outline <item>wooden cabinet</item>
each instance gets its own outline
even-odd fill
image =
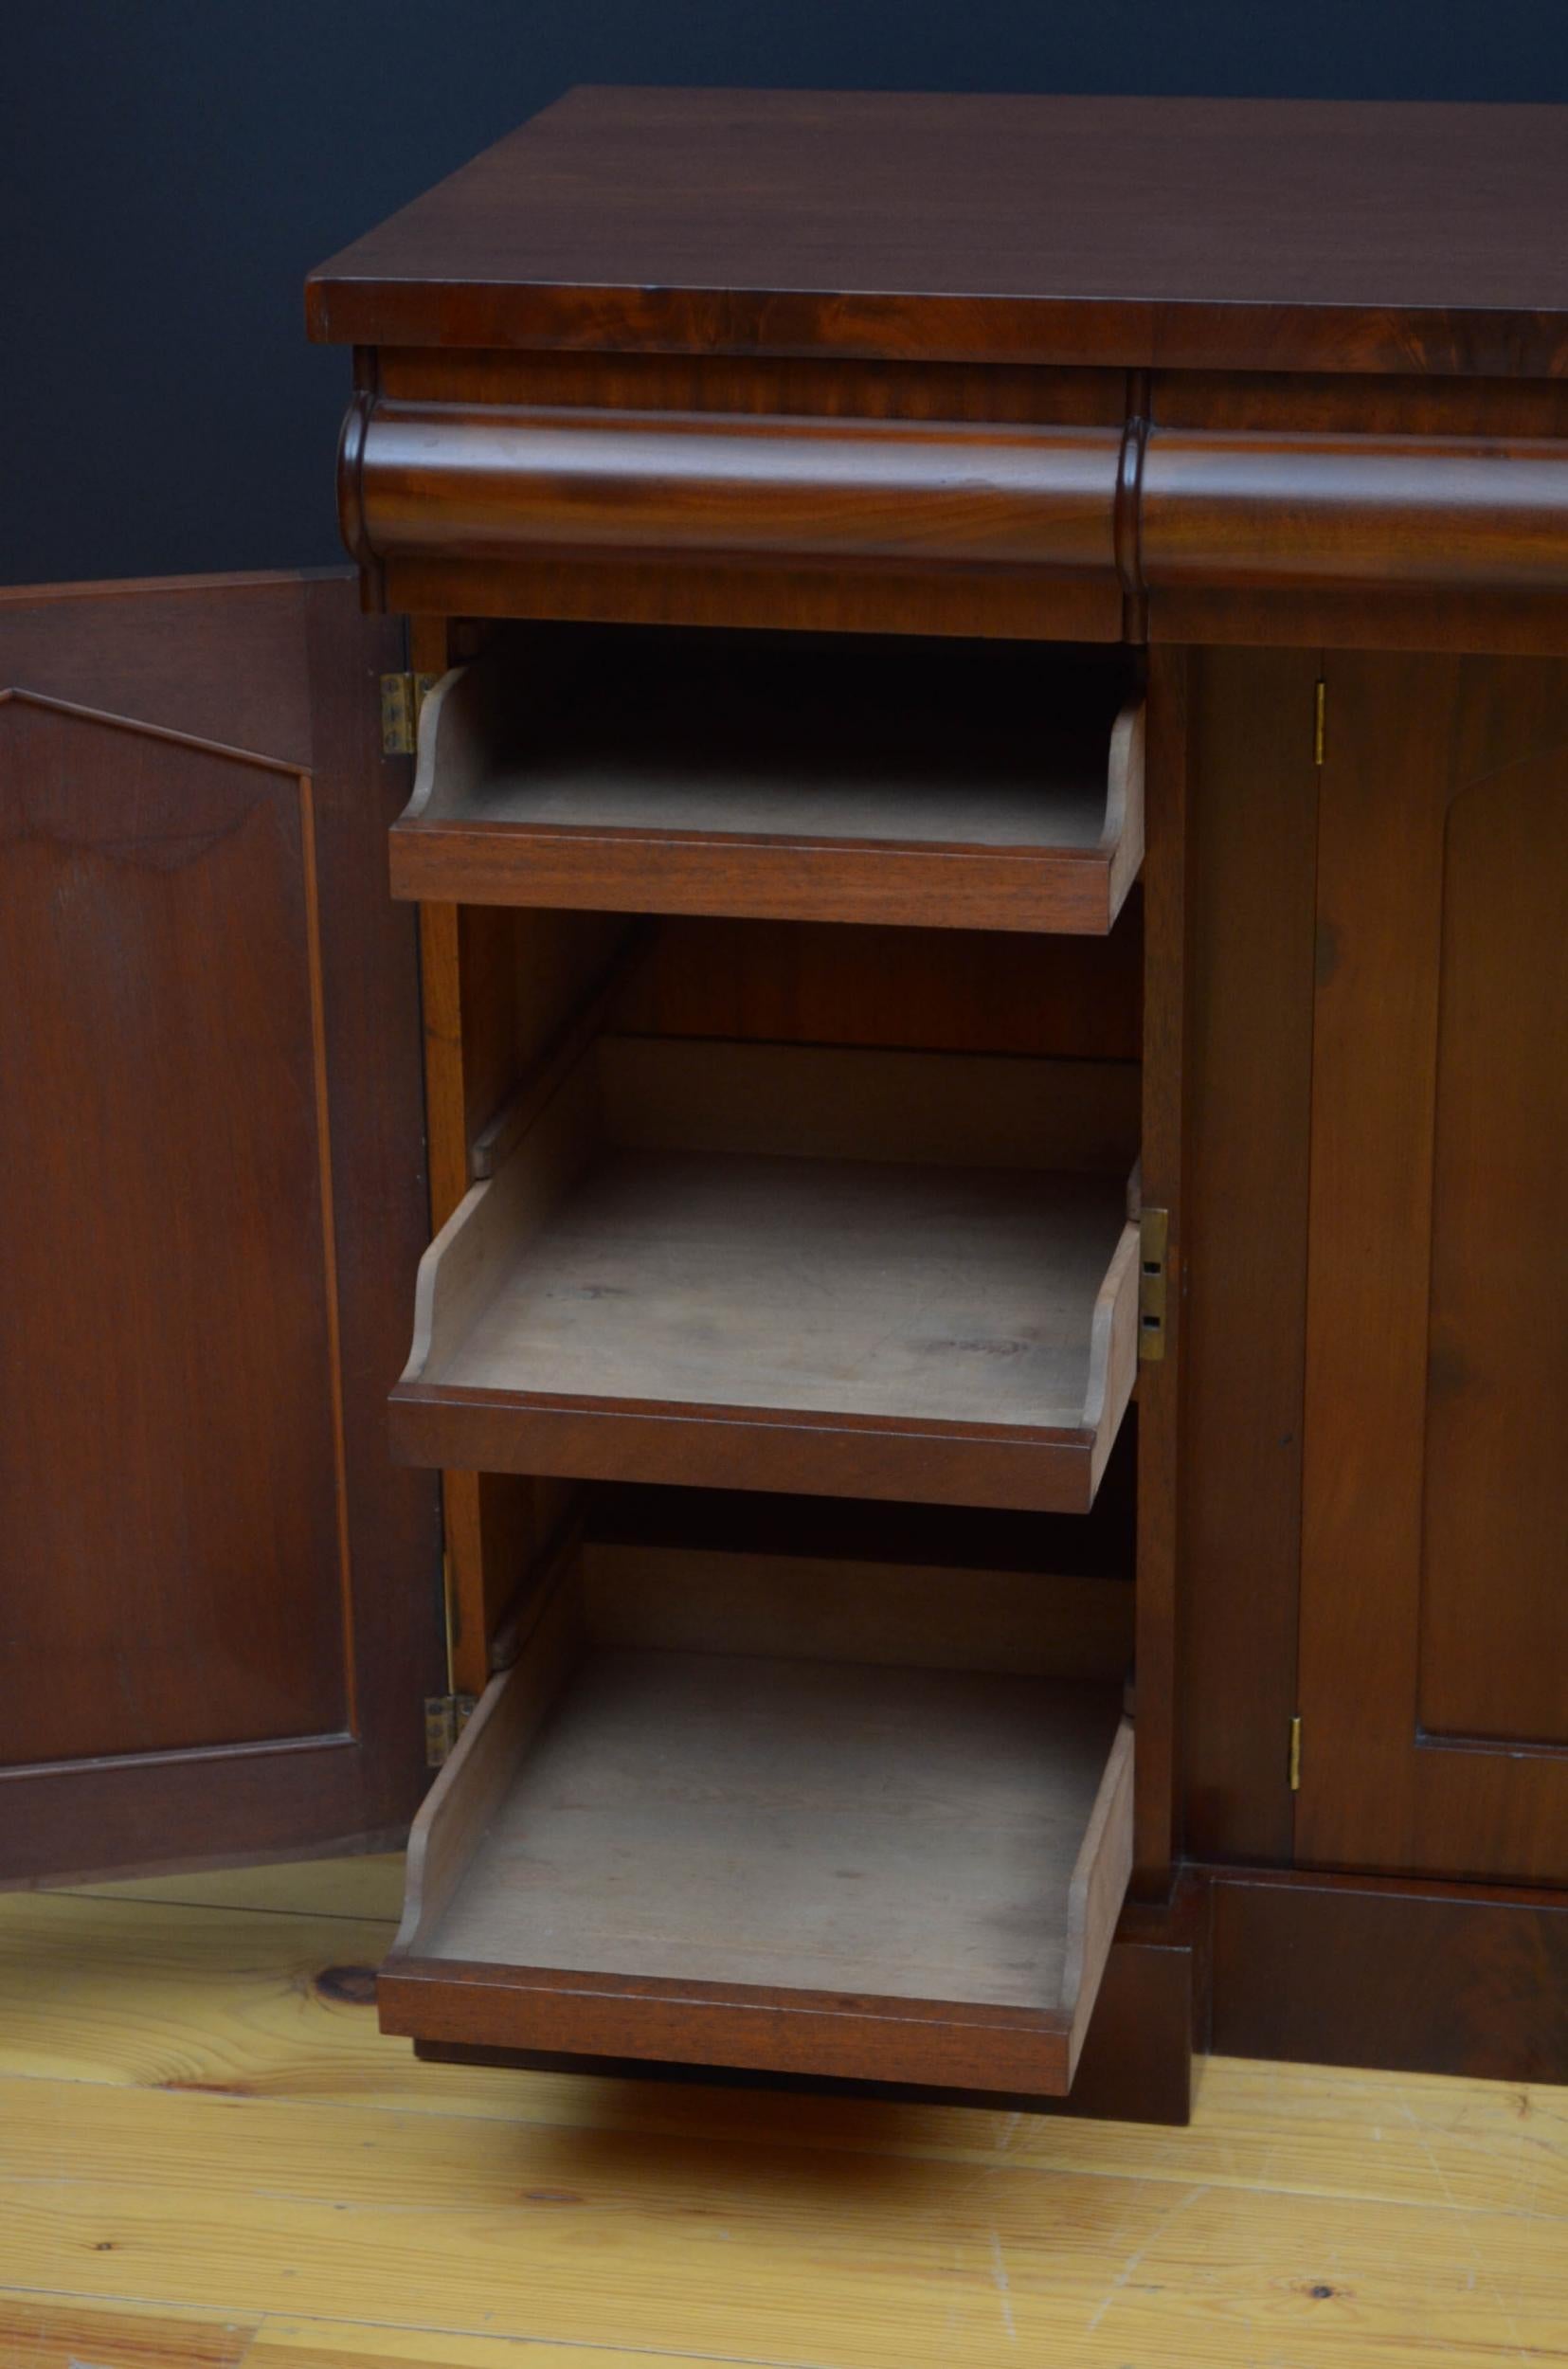
[[[369,619],[296,587],[265,666],[120,622],[161,695],[131,696],[121,642],[82,602],[66,669],[30,624],[1,714],[17,959],[47,1016],[45,1061],[0,1033],[37,1153],[14,1186],[26,1368],[49,1380],[10,1423],[7,1473],[49,1585],[27,1613],[32,1667],[75,1661],[80,1686],[36,1691],[12,1791],[72,1805],[20,1853],[20,1872],[327,1840],[406,1812],[424,1693],[451,1749],[413,1829],[406,1917],[381,1985],[382,2020],[428,2055],[859,2081],[1106,2112],[1183,2114],[1193,2046],[1568,2078],[1563,1223],[1568,639],[1568,280],[1556,229],[1564,133],[1558,112],[668,92],[578,92],[311,278],[313,334],[355,347],[337,499]],[[422,709],[412,777],[375,752],[373,674]],[[433,1474],[442,1474],[447,1672],[427,1668],[438,1585]],[[423,1036],[428,1226],[412,1067]]]
[[[430,678],[414,799],[393,835],[393,883],[423,904],[438,1218],[392,1421],[401,1453],[445,1468],[460,1669],[481,1706],[423,1818],[383,2013],[427,2048],[520,2049],[1054,2091],[1069,2082],[1124,1890],[1123,1942],[1204,1957],[1187,1868],[1234,1862],[1505,1880],[1564,1880],[1561,1418],[1561,934],[1568,281],[1541,227],[1563,137],[1554,115],[667,92],[575,94],[312,278],[313,330],[359,349],[339,464],[339,514],[370,602],[415,615],[414,665]],[[1232,1872],[1208,1905],[1235,2002],[1280,1955],[1266,1886]],[[1130,1727],[1073,1638],[1089,1571],[1129,1593]],[[789,1492],[806,1524],[787,1564],[714,1533],[733,1492]],[[600,1494],[619,1483],[667,1498],[674,1541],[604,1539]],[[1004,1567],[937,1549],[940,1507],[1020,1525]],[[1119,1461],[1135,1532],[1113,1576],[1088,1545],[1098,1489]],[[1307,1941],[1325,2000],[1357,1962],[1341,1919],[1332,1954]],[[916,1508],[930,1545],[864,1553]]]

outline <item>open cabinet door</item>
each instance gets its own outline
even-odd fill
[[[359,615],[352,581],[338,575],[187,580],[0,593],[0,1881],[324,1850],[405,1827],[424,1784],[423,1699],[442,1684],[438,1484],[389,1462],[385,1398],[402,1365],[415,1267],[426,1229],[415,923],[386,895],[386,830],[406,795],[406,769],[381,755],[375,677],[401,663],[398,625]]]

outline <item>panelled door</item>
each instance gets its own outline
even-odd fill
[[[1330,655],[1321,788],[1306,1396],[1297,1857],[1308,1863],[1529,1882],[1568,1882],[1568,665],[1521,660]]]
[[[413,1274],[425,1228],[416,949],[412,916],[386,895],[385,829],[406,787],[379,752],[375,674],[397,663],[397,628],[358,615],[352,582],[333,575],[17,591],[0,597],[0,1879],[322,1848],[406,1823],[424,1785],[422,1701],[441,1684],[436,1484],[390,1463],[384,1400],[405,1356]]]

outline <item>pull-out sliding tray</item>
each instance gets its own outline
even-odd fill
[[[1054,654],[1034,643],[691,630],[555,628],[511,644],[438,684],[423,707],[415,795],[391,836],[391,876],[397,895],[430,900],[1092,933],[1108,932],[1138,871],[1143,852],[1143,717],[1119,663],[1093,653]]]
[[[558,1078],[496,1173],[472,1189],[421,1263],[413,1355],[392,1400],[393,1441],[406,1459],[445,1467],[1083,1512],[1090,1504],[1136,1378],[1138,1256],[1127,1175],[1136,1144],[1138,1080],[1133,1065],[602,1036]]]
[[[382,2027],[432,2046],[625,2057],[1054,2096],[1069,2089],[1131,1866],[1132,1740],[1116,1682],[1053,1675],[1063,1622],[1042,1577],[832,1566],[816,1584],[787,1562],[692,1555],[681,1569],[646,1571],[635,1551],[587,1547],[543,1592],[516,1664],[493,1682],[415,1823],[406,1918],[379,1984]]]

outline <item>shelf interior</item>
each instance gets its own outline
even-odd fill
[[[740,1986],[834,2001],[838,2012],[882,1998],[1026,2011],[1081,2035],[1126,1877],[1130,1850],[1131,1745],[1121,1688],[1131,1647],[1131,1587],[1110,1579],[847,1559],[831,1548],[807,1556],[573,1538],[525,1602],[515,1662],[496,1680],[415,1827],[408,1905],[388,1972],[406,1967],[423,1985],[482,1979],[488,1996],[462,1993],[478,2032],[531,2028],[545,1992],[569,2001],[572,1974],[659,1986]],[[434,2010],[427,1988],[403,2008],[415,2033]],[[774,2043],[760,2023],[754,2038],[765,2058]]]
[[[1128,1312],[1127,1173],[1137,1128],[1135,1073],[1108,1064],[601,1038],[577,1063],[497,1176],[472,1196],[426,1257],[411,1380],[447,1389],[791,1411],[846,1418],[1078,1430],[1105,1399],[1108,1324]],[[1115,1309],[1106,1307],[1111,1271],[1120,1276]]]
[[[610,1150],[585,1173],[549,1222],[528,1240],[442,1373],[449,1384],[496,1390],[529,1383],[562,1395],[771,1407],[875,1417],[1072,1426],[1084,1417],[1094,1305],[1125,1221],[1125,1189],[1113,1179],[659,1150]]]
[[[464,1884],[429,1945],[430,1955],[504,1964],[1035,2007],[1062,1998],[1069,1889],[1120,1715],[1120,1692],[1025,1677],[747,1656],[605,1648],[587,1657],[498,1809]]]
[[[1119,656],[1003,642],[688,629],[555,627],[500,642],[459,695],[468,709],[409,815],[422,828],[455,823],[529,828],[1090,852],[1107,834],[1108,746],[1127,679]]]

